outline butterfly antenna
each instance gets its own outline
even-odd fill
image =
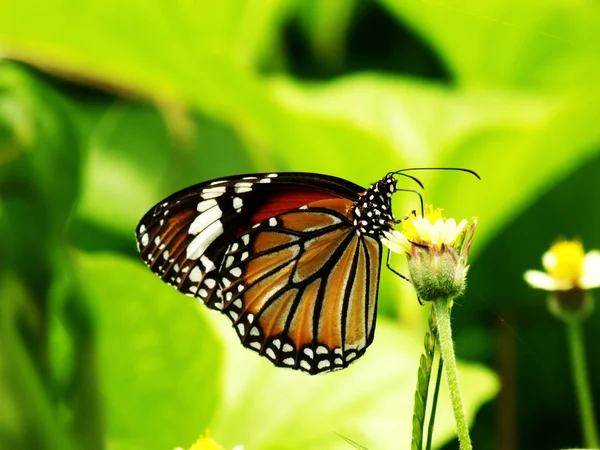
[[[464,168],[452,167],[416,167],[412,168],[408,168],[399,170],[394,172],[390,172],[390,174],[394,174],[406,176],[408,175],[403,172],[421,170],[444,170],[459,171],[469,173],[473,175],[478,179],[481,180],[481,178],[475,171],[468,169]]]
[[[388,177],[393,174],[400,175],[404,176],[408,178],[409,178],[417,183],[421,188],[422,189],[424,189],[424,186],[420,180],[414,176],[407,174],[403,173],[399,172],[390,172],[385,176]]]

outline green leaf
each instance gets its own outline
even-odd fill
[[[33,360],[31,350],[23,338],[23,333],[16,324],[23,323],[23,305],[27,304],[29,292],[4,270],[0,276],[0,351],[0,412],[0,448],[19,450],[28,450],[33,448],[46,449],[58,448],[68,450],[73,448],[73,443],[65,432],[61,418],[56,412],[56,405],[47,388],[47,380],[40,376],[39,361]]]
[[[346,43],[348,31],[359,4],[358,0],[314,0],[305,3],[299,11],[299,21],[304,28],[311,45],[314,56],[321,63],[331,69],[338,69],[346,60]]]
[[[91,133],[89,144],[89,156],[85,165],[85,180],[77,213],[80,218],[91,221],[104,228],[131,237],[131,231],[145,212],[157,201],[158,191],[157,174],[162,174],[169,162],[172,145],[164,122],[156,110],[147,107],[118,103],[106,110]]]
[[[133,262],[119,256],[108,254],[100,255],[80,254],[78,258],[80,266],[80,278],[95,321],[99,351],[100,379],[103,390],[109,443],[113,449],[170,449],[191,444],[206,428],[220,400],[220,386],[222,374],[221,347],[203,313],[198,313],[199,305],[161,282],[139,262]]]
[[[412,437],[411,448],[421,450],[423,447],[423,441],[424,427],[426,419],[426,406],[428,403],[428,394],[433,363],[437,330],[435,321],[435,317],[432,310],[429,317],[429,329],[425,332],[424,345],[425,352],[421,354],[417,377],[417,384],[414,399]],[[430,426],[434,423],[435,413],[435,401],[432,402],[434,406],[430,414]]]
[[[3,156],[0,162],[0,196],[2,200],[3,215],[0,221],[0,232],[5,236],[12,236],[0,244],[0,264],[4,260],[25,279],[34,290],[39,302],[45,297],[53,264],[51,260],[58,245],[62,240],[67,221],[75,202],[80,180],[80,153],[70,109],[65,101],[24,69],[10,63],[0,62],[0,127],[3,131],[0,152]],[[31,261],[30,255],[39,256]]]
[[[349,128],[359,129],[382,142],[386,147],[396,149],[396,157],[374,152],[368,166],[355,165],[355,170],[365,173],[372,167],[378,167],[380,175],[389,170],[410,166],[425,167],[438,166],[471,168],[482,176],[482,181],[456,173],[414,173],[425,182],[424,200],[444,207],[448,215],[459,218],[477,216],[479,224],[474,252],[526,207],[542,190],[582,165],[600,151],[600,130],[594,125],[600,111],[600,89],[569,95],[553,95],[502,90],[487,90],[471,89],[455,90],[412,80],[372,74],[344,77],[333,82],[314,85],[281,78],[272,81],[271,87],[277,98],[290,109],[309,116],[346,123]],[[406,212],[419,206],[414,197],[405,197]],[[402,209],[396,209],[397,215],[401,215]]]
[[[556,91],[586,86],[592,88],[596,86],[595,75],[600,67],[600,16],[594,2],[564,2],[560,0],[524,3],[517,0],[510,0],[499,2],[480,2],[476,0],[433,2],[408,2],[400,0],[379,0],[387,9],[401,21],[405,22],[434,47],[462,85],[517,86],[528,89],[539,87],[553,87]]]
[[[220,412],[211,425],[211,432],[226,449],[241,444],[248,448],[273,449],[345,449],[348,445],[335,434],[339,433],[369,448],[401,448],[410,445],[414,388],[422,340],[389,321],[378,320],[375,341],[362,358],[347,369],[319,376],[313,376],[290,370],[274,368],[270,362],[241,346],[227,319],[217,321],[228,353],[225,374],[225,394]],[[470,389],[465,389],[465,404],[471,419],[479,406],[493,397],[498,389],[498,380],[489,370],[474,364],[461,364],[461,382]],[[439,411],[436,419],[437,443],[453,438],[454,422],[450,405]],[[441,404],[449,402],[447,396],[441,395]]]

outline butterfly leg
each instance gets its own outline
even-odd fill
[[[410,281],[408,278],[391,267],[391,252],[388,248],[387,252],[386,267],[395,274],[406,281],[410,283]]]
[[[411,282],[408,278],[391,267],[390,263],[391,261],[391,252],[388,248],[386,263],[386,267],[396,275],[410,283],[412,283]],[[421,306],[424,305],[424,304],[418,296],[417,298]]]

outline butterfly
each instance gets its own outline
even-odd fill
[[[243,345],[266,357],[277,366],[296,369],[315,374],[344,368],[364,354],[374,337],[383,234],[399,222],[392,213],[391,200],[394,192],[415,190],[397,188],[397,175],[408,177],[424,187],[416,178],[403,172],[416,168],[389,173],[366,189],[349,181],[334,176],[299,172],[249,174],[215,179],[186,188],[166,198],[144,215],[136,230],[138,248],[145,263],[168,284],[229,317]]]

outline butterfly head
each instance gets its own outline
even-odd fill
[[[383,231],[389,231],[393,227],[395,220],[392,212],[391,201],[393,193],[397,190],[396,185],[397,181],[392,174],[388,175],[370,186],[361,196],[352,209],[353,218],[352,222],[359,233],[378,238],[383,235]]]

